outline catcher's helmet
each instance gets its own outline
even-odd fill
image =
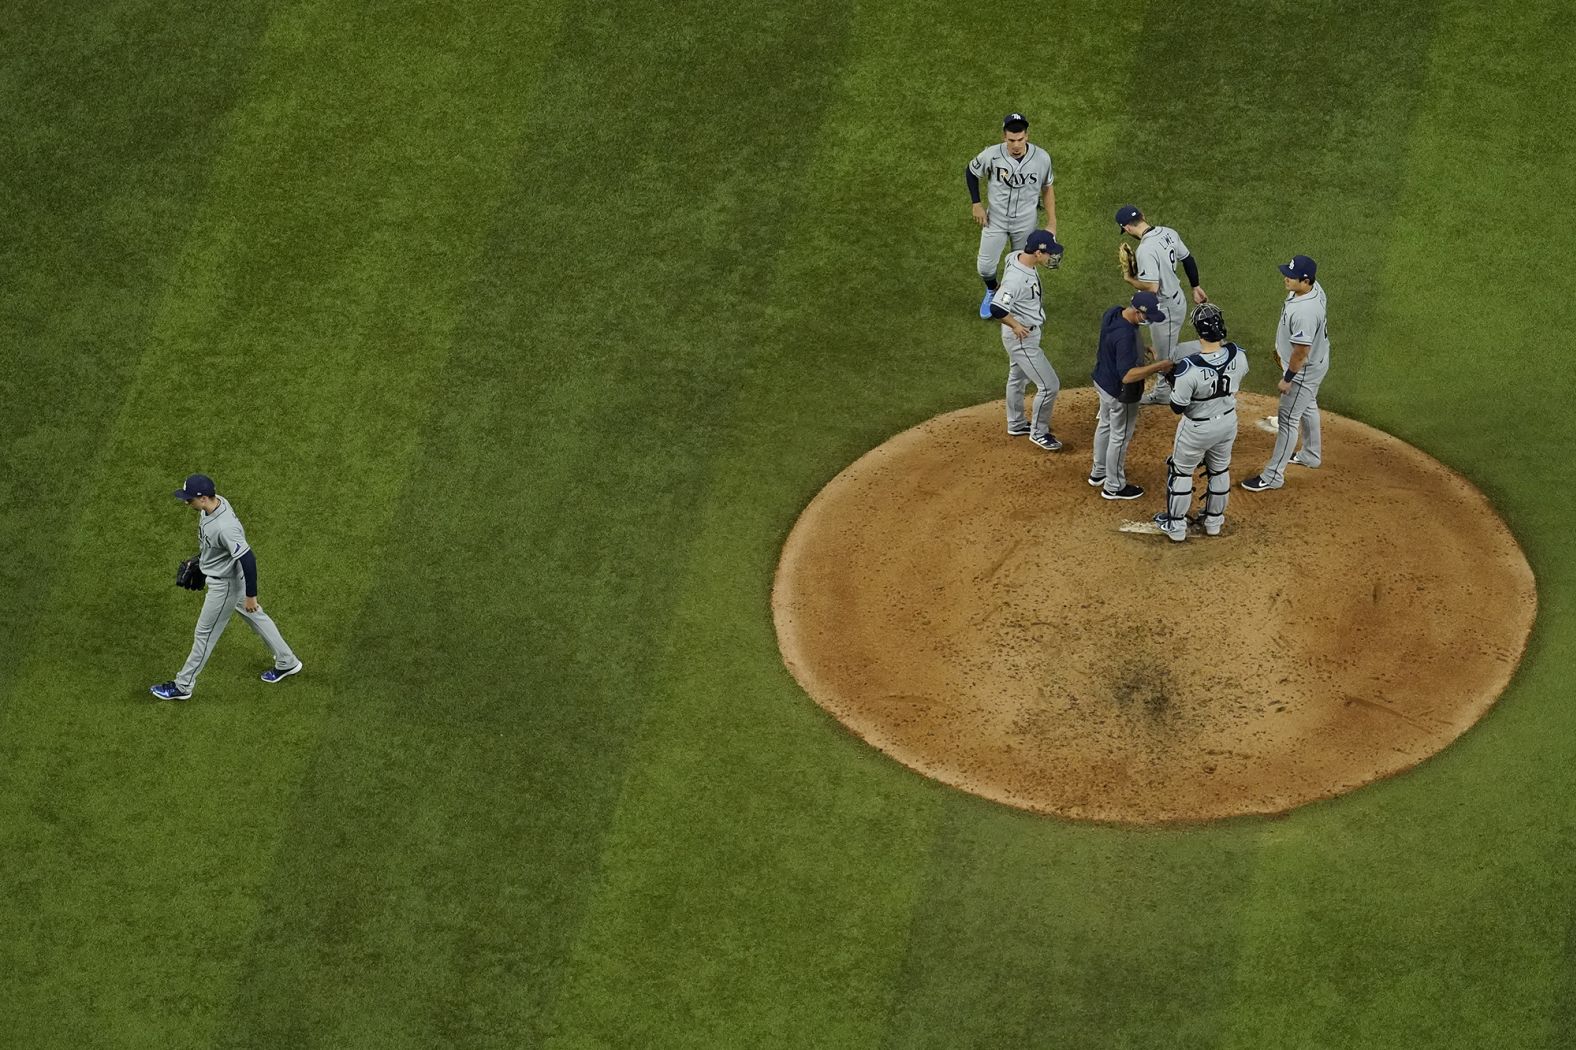
[[[1224,341],[1227,335],[1227,329],[1221,309],[1212,303],[1205,303],[1195,308],[1191,320],[1192,324],[1201,339],[1216,343]]]

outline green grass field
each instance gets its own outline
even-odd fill
[[[151,1048],[719,1047],[1576,1048],[1576,563],[1567,372],[1576,317],[1564,270],[1576,185],[1570,102],[1576,34],[1564,4],[1062,1],[1006,33],[999,13],[946,4],[373,3],[12,2],[0,38],[0,653],[0,1047]],[[1055,158],[1064,267],[1049,279],[1051,358],[1069,386],[1086,382],[1100,310],[1117,300],[1112,212],[1129,199],[1183,232],[1240,341],[1267,344],[1283,294],[1274,263],[1307,251],[1330,295],[1335,359],[1321,402],[1423,447],[1488,492],[1522,541],[1539,579],[1541,615],[1517,681],[1484,723],[1415,772],[1282,818],[1149,832],[1065,823],[989,804],[913,775],[841,730],[798,690],[778,657],[767,598],[778,551],[799,510],[840,468],[883,439],[937,413],[1000,396],[1004,356],[980,321],[963,166],[1014,107]],[[195,521],[168,493],[191,470],[212,473],[248,523],[266,604],[309,669],[276,688],[256,681],[267,654],[234,624],[185,706],[150,699],[186,655],[198,602],[169,583]]]

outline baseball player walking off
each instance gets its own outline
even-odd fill
[[[1175,362],[1166,360],[1147,365],[1141,364],[1139,326],[1167,321],[1154,292],[1134,292],[1129,305],[1111,306],[1102,317],[1096,363],[1092,377],[1099,401],[1089,485],[1101,487],[1102,498],[1113,500],[1137,499],[1145,493],[1141,487],[1127,483],[1125,472],[1126,455],[1137,423],[1143,384],[1147,376],[1171,370]]]
[[[1002,281],[988,307],[990,315],[1002,323],[1002,342],[1010,363],[1005,391],[1008,435],[1028,435],[1036,445],[1051,452],[1063,447],[1050,430],[1054,402],[1060,388],[1059,379],[1042,350],[1041,343],[1045,312],[1038,267],[1057,268],[1064,250],[1048,230],[1035,230],[1027,235],[1024,250],[1009,256]],[[1025,417],[1024,400],[1029,381],[1037,387],[1030,417]]]
[[[276,626],[257,601],[257,569],[255,556],[246,540],[244,528],[227,500],[217,496],[214,480],[204,474],[190,475],[174,496],[200,512],[198,528],[200,569],[207,578],[205,599],[197,625],[190,655],[174,680],[152,686],[149,691],[160,700],[185,700],[191,697],[196,679],[228,624],[232,612],[238,611],[268,647],[274,658],[274,666],[260,675],[264,682],[273,683],[299,672],[304,666],[284,640]]]
[[[1029,233],[1038,227],[1037,212],[1043,206],[1046,216],[1044,228],[1054,235],[1056,220],[1053,165],[1049,153],[1028,141],[1028,120],[1021,113],[1008,113],[1003,121],[1003,141],[981,151],[965,168],[965,177],[972,204],[973,219],[982,227],[976,269],[986,288],[980,306],[981,319],[991,319],[989,304],[998,284],[998,274],[1003,251],[1009,244],[1014,251],[1022,251]],[[981,201],[981,181],[988,183],[988,206]]]
[[[1278,386],[1280,393],[1276,442],[1269,461],[1260,474],[1242,481],[1242,488],[1255,492],[1282,488],[1288,462],[1316,468],[1322,461],[1322,442],[1317,400],[1318,389],[1328,371],[1330,352],[1325,291],[1315,279],[1317,264],[1306,255],[1297,255],[1288,263],[1279,267],[1288,293],[1277,329],[1276,352],[1284,371]],[[1300,433],[1303,451],[1295,452]]]
[[[1227,330],[1221,311],[1211,303],[1196,308],[1192,322],[1200,338],[1201,350],[1177,361],[1172,371],[1170,405],[1179,416],[1172,455],[1167,461],[1167,510],[1155,516],[1155,523],[1171,541],[1181,542],[1187,539],[1188,517],[1193,495],[1194,473],[1202,462],[1207,476],[1205,506],[1200,521],[1207,536],[1221,534],[1230,492],[1229,466],[1238,424],[1234,397],[1249,367],[1246,352],[1226,340]]]
[[[1151,345],[1156,360],[1177,360],[1178,342],[1187,307],[1176,272],[1177,263],[1181,263],[1191,285],[1193,302],[1202,306],[1209,298],[1200,285],[1198,264],[1175,229],[1149,224],[1138,207],[1128,204],[1117,210],[1115,220],[1122,233],[1137,240],[1132,270],[1124,269],[1124,280],[1136,290],[1155,293],[1168,320],[1150,326]],[[1168,384],[1163,376],[1157,379],[1154,389],[1140,400],[1142,404],[1160,404],[1169,399]]]

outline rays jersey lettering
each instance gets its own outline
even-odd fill
[[[1005,143],[998,143],[982,151],[970,162],[969,171],[986,183],[985,201],[989,214],[989,228],[1013,230],[1033,228],[1044,189],[1054,181],[1052,162],[1048,153],[1031,142],[1022,160],[1012,158]]]
[[[1036,186],[1039,178],[1038,173],[1014,171],[1006,167],[997,167],[991,173],[991,177],[994,181],[1001,182],[1013,187]]]
[[[1179,361],[1171,373],[1172,404],[1183,409],[1191,419],[1212,419],[1235,408],[1235,396],[1248,369],[1247,355],[1236,343],[1226,342],[1213,354],[1196,353]]]

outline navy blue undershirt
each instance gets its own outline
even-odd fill
[[[238,560],[243,570],[246,596],[255,598],[257,593],[257,566],[254,552],[248,549]]]

